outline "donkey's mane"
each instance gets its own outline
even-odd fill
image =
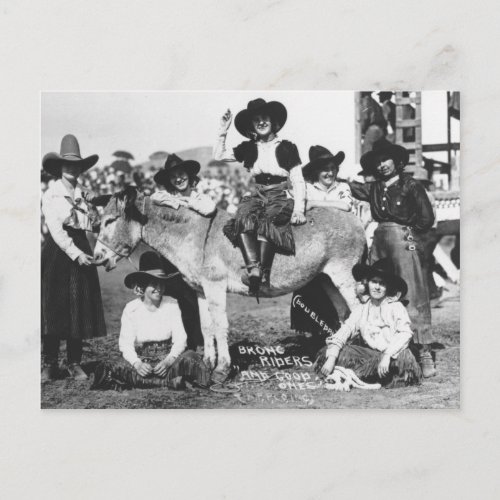
[[[138,195],[140,194],[146,198],[146,195],[133,186],[127,186],[121,191],[114,194],[111,199],[114,200],[117,210],[120,214],[124,214],[126,219],[136,221],[142,224],[147,224],[148,218],[136,205]],[[190,219],[186,215],[185,209],[178,210],[168,207],[161,207],[156,213],[155,215],[164,220],[176,223],[187,223]]]

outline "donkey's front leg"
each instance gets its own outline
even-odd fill
[[[203,282],[203,288],[208,305],[210,315],[212,322],[212,327],[217,343],[217,365],[213,378],[217,380],[223,380],[228,377],[231,361],[229,353],[227,336],[228,332],[228,322],[226,310],[226,303],[227,283],[225,280],[215,281],[207,281]]]
[[[216,354],[214,340],[214,331],[212,325],[212,321],[207,300],[204,295],[198,293],[198,301],[201,327],[204,339],[204,362],[210,369],[214,369],[216,364]]]

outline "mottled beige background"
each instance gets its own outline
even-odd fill
[[[0,268],[0,481],[2,498],[129,498],[264,499],[398,498],[405,499],[464,498],[498,499],[500,442],[499,416],[500,336],[497,317],[499,268],[498,187],[500,168],[498,145],[499,62],[499,2],[413,1],[261,1],[53,1],[36,2],[0,0],[1,169],[0,202],[2,237]],[[463,292],[462,297],[462,411],[438,411],[43,411],[39,410],[39,124],[39,90],[226,89],[370,89],[456,89],[462,91]]]

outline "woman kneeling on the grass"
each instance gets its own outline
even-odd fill
[[[185,387],[185,382],[204,387],[209,386],[210,372],[204,363],[201,356],[192,351],[186,351],[187,336],[183,326],[180,310],[177,303],[164,297],[165,288],[169,278],[163,271],[158,255],[153,252],[147,252],[141,255],[139,270],[126,276],[125,285],[140,296],[126,305],[122,314],[119,341],[119,348],[127,365],[106,363],[99,365],[95,373],[93,389],[118,389],[164,387],[177,389]],[[171,340],[171,350],[167,349]]]
[[[327,339],[327,346],[320,351],[316,364],[317,369],[327,377],[337,365],[352,369],[365,382],[378,382],[387,387],[420,384],[422,376],[422,371],[414,356],[408,347],[413,335],[408,314],[400,299],[407,293],[407,283],[393,272],[390,260],[382,259],[370,266],[356,265],[353,269],[353,275],[357,281],[366,281],[369,299],[363,304],[357,306],[339,330]],[[361,345],[346,344],[348,340],[360,334]]]

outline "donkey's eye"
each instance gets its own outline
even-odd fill
[[[118,217],[116,216],[114,217],[110,217],[106,219],[104,223],[104,227],[105,227],[111,223],[117,220]]]

